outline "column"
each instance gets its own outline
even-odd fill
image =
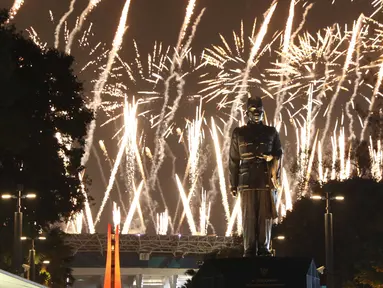
[[[169,280],[170,288],[176,288],[177,285],[178,275],[171,275],[170,277],[169,275]]]
[[[143,275],[141,274],[137,275],[136,276],[136,280],[135,278],[136,282],[136,288],[143,288]]]

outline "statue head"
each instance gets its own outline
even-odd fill
[[[262,102],[262,99],[259,97],[255,97],[253,98],[249,98],[247,104],[247,110],[246,114],[249,119],[250,124],[251,123],[255,123],[255,124],[259,123],[263,120],[264,110]]]

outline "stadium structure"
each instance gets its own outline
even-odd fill
[[[205,255],[226,248],[232,248],[237,247],[238,243],[233,237],[214,236],[160,235],[121,234],[119,239],[121,284],[122,287],[137,288],[164,288],[162,287],[175,288],[182,287],[189,277],[184,273],[190,269],[198,269]],[[73,286],[76,288],[104,287],[104,283],[107,248],[107,234],[71,234],[66,237],[66,244],[70,245],[74,252],[74,260],[72,264],[72,274],[75,280]]]

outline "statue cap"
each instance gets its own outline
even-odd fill
[[[247,104],[247,109],[252,108],[250,107],[260,108],[258,107],[263,107],[262,98],[258,96],[254,97],[252,97],[248,99]]]

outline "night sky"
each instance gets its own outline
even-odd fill
[[[128,29],[125,35],[120,55],[125,61],[129,62],[135,54],[131,41],[135,39],[142,54],[146,53],[152,49],[154,41],[162,42],[166,45],[175,45],[182,24],[187,3],[187,0],[132,0],[128,18]],[[268,8],[272,1],[268,0],[202,0],[197,2],[195,10],[195,16],[206,6],[206,11],[199,26],[192,45],[194,53],[200,51],[205,47],[220,43],[218,33],[230,38],[233,30],[239,31],[241,19],[245,24],[245,29],[250,29],[254,18],[258,16],[258,28],[262,20],[262,15]],[[68,9],[70,0],[26,0],[13,22],[20,31],[32,26],[39,35],[43,42],[53,45],[54,39],[54,31],[59,19]],[[331,0],[309,1],[315,3],[314,8],[310,11],[304,29],[313,32],[335,23],[352,25],[353,21],[362,13],[368,15],[372,12],[371,1],[365,0],[337,0],[335,4],[331,6]],[[94,36],[88,38],[93,45],[101,41],[107,50],[111,46],[125,0],[103,0],[88,17],[83,29],[85,30],[92,21]],[[93,212],[95,216],[99,202],[99,198],[105,190],[95,159],[92,154],[87,166],[87,172],[92,179],[91,195],[95,198],[96,203]],[[273,17],[268,35],[272,35],[276,30],[283,30],[288,14],[289,0],[280,0],[277,10]],[[107,140],[114,134],[113,124],[97,130],[95,140],[103,139],[113,160],[117,152],[116,141]],[[211,221],[220,235],[225,230],[219,224],[224,218],[220,197],[219,195],[213,207]],[[175,185],[167,183],[163,187],[172,216],[178,194]],[[74,11],[68,20],[68,27],[72,29],[76,19],[89,2],[85,0],[77,0]],[[97,74],[83,73],[79,77],[85,84],[87,94],[91,96],[92,82]],[[80,60],[87,59],[89,50],[80,49],[74,45],[73,55]],[[104,216],[98,230],[103,231],[106,223],[111,217],[111,204],[107,204]],[[175,148],[175,155],[182,155],[183,147],[175,142],[179,139],[169,139],[170,146]],[[296,9],[295,28],[301,22],[304,9],[300,6]],[[0,8],[11,8],[13,0],[1,0]],[[169,176],[163,170],[168,170],[170,163],[166,162],[159,176],[166,180]],[[104,169],[107,179],[109,176],[109,168],[106,161],[102,160],[105,165]],[[49,9],[53,13],[55,23],[50,22]],[[185,156],[180,156],[183,163],[178,167],[185,167]],[[118,200],[117,196],[114,190],[111,199]],[[157,212],[163,212],[161,203]],[[208,166],[207,171],[211,174],[212,167]],[[63,44],[63,33],[61,33],[61,44]],[[187,232],[187,225],[182,231]],[[183,168],[179,174],[183,175]],[[210,115],[215,112],[210,111]]]

